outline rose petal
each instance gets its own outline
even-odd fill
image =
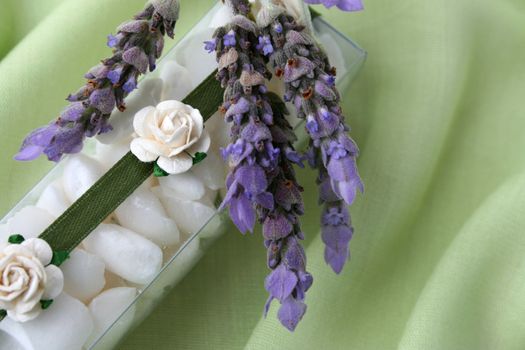
[[[162,111],[177,110],[184,109],[186,105],[183,103],[179,101],[175,100],[166,100],[168,101],[163,101],[161,102],[156,106],[156,110],[162,112]]]
[[[196,135],[196,137],[200,137],[203,131],[204,122],[203,117],[198,109],[193,109],[193,107],[190,115],[194,123],[194,135]]]
[[[64,286],[64,279],[62,271],[58,267],[54,265],[50,265],[45,268],[45,270],[47,277],[47,281],[45,287],[43,295],[43,299],[48,300],[56,298],[62,291]]]
[[[192,167],[193,163],[192,158],[188,155],[184,153],[180,153],[175,157],[170,158],[162,156],[158,159],[157,164],[165,171],[170,174],[177,174],[182,173],[188,171]]]
[[[17,322],[23,323],[26,322],[30,321],[36,318],[41,313],[42,309],[39,304],[40,303],[35,303],[30,310],[29,310],[25,312],[19,312],[15,310],[7,310],[7,314],[9,318]]]
[[[155,107],[151,106],[149,106],[140,110],[135,114],[133,122],[133,126],[136,133],[141,137],[147,137],[151,135],[151,133],[148,127],[147,126],[147,122],[148,116],[152,115],[155,111]]]
[[[211,139],[209,133],[205,130],[204,130],[200,137],[195,144],[194,144],[189,148],[188,149],[188,154],[189,152],[192,156],[193,155],[198,152],[207,152],[209,149],[211,143]]]
[[[189,142],[179,147],[178,147],[171,149],[170,154],[169,152],[169,157],[172,157],[177,155],[183,153],[183,151],[187,150],[193,146],[198,140],[199,139],[194,138]]]
[[[38,238],[30,238],[26,240],[20,245],[27,247],[33,251],[35,255],[40,261],[44,266],[50,264],[53,254],[52,250],[48,243],[42,239]]]
[[[150,151],[153,147],[146,148],[147,143],[152,143],[154,142],[149,140],[143,139],[133,139],[130,145],[131,152],[141,161],[144,162],[153,162],[159,157],[159,153],[155,153]]]

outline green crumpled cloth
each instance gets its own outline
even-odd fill
[[[220,239],[179,287],[148,320],[128,337],[121,349],[415,349],[525,349],[525,3],[521,0],[448,0],[426,1],[404,0],[365,0],[366,10],[358,15],[323,10],[329,21],[368,50],[370,58],[345,101],[353,136],[361,146],[360,171],[366,185],[366,196],[360,196],[351,210],[356,231],[351,247],[353,257],[340,276],[335,276],[323,262],[313,172],[303,171],[300,176],[306,188],[307,214],[304,225],[307,241],[308,267],[316,279],[307,297],[308,312],[293,335],[276,322],[276,304],[267,319],[261,317],[266,295],[262,283],[266,274],[265,255],[260,236],[241,236],[233,229]],[[0,64],[0,212],[6,212],[51,166],[43,160],[28,164],[16,164],[11,158],[27,131],[52,119],[65,103],[63,98],[82,83],[82,73],[108,53],[104,35],[142,6],[142,0],[70,0],[54,1],[4,0],[0,12],[0,52],[20,40]],[[213,1],[181,1],[184,11],[177,30],[180,35],[194,23]]]

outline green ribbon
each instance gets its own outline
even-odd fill
[[[141,162],[130,151],[120,160],[82,196],[39,236],[47,241],[55,252],[67,253],[72,251],[79,244],[149,177],[154,173],[154,163],[147,163]],[[216,71],[210,75],[181,102],[200,110],[204,120],[208,120],[217,110],[223,100],[224,91],[215,77]]]

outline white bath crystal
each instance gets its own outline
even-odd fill
[[[200,203],[212,208],[216,208],[215,207],[216,196],[213,196],[213,192],[215,192],[217,191],[209,190],[209,188],[205,196],[199,200],[197,201]]]
[[[23,345],[19,343],[18,340],[13,337],[5,332],[1,330],[0,331],[0,344],[3,349],[16,350],[26,350]]]
[[[215,53],[208,54],[203,47],[203,42],[211,39],[214,30],[210,28],[193,29],[190,36],[184,38],[178,45],[178,49],[175,58],[177,63],[189,70],[192,80],[192,84],[197,87],[213,70],[213,68],[217,66]]]
[[[128,138],[123,138],[120,142],[109,145],[96,141],[96,152],[94,157],[103,167],[106,171],[108,170],[121,159],[124,155],[130,151],[130,143],[132,138],[130,137]]]
[[[49,185],[42,193],[36,205],[38,207],[45,210],[55,217],[59,217],[72,203],[67,199],[61,182],[57,180]]]
[[[162,262],[162,252],[160,248],[150,241],[134,232],[120,226],[112,224],[100,224],[84,241],[84,246],[86,250],[101,257],[105,263],[108,270],[131,282],[142,284],[149,283],[160,270]]]
[[[186,233],[196,233],[215,213],[215,208],[196,201],[186,200],[180,199],[162,191],[161,187],[155,187],[151,189],[160,199],[169,214],[175,221],[181,230]]]
[[[209,24],[209,28],[213,29],[227,25],[230,22],[234,15],[233,12],[229,6],[220,6],[211,19],[210,23]]]
[[[174,220],[169,217],[159,199],[145,186],[141,186],[117,208],[115,212],[117,219],[121,225],[149,239],[160,246],[168,246],[176,244],[180,241],[180,233]]]
[[[180,174],[176,174],[165,177],[159,178],[159,183],[161,188],[163,192],[169,192],[173,196],[182,199],[197,200],[203,197],[206,193],[206,189],[202,181],[197,177],[190,171],[185,173]],[[192,169],[196,167],[194,166]]]
[[[67,160],[64,168],[63,181],[64,191],[69,201],[74,202],[84,194],[104,173],[102,166],[94,159],[82,154],[76,154],[78,155],[70,156]]]
[[[105,265],[102,259],[97,256],[80,249],[75,249],[70,256],[61,266],[62,271],[64,275],[64,291],[74,297],[85,303],[97,295],[105,287]]]
[[[118,324],[116,325],[122,333],[129,329],[133,321],[135,309],[134,307],[127,311],[126,310],[136,297],[137,293],[137,289],[128,287],[117,287],[119,288],[108,289],[93,299],[89,305],[89,310],[92,316],[94,323],[94,331],[90,338],[91,340],[95,340],[116,321],[123,312],[126,311],[126,315],[122,318],[120,318]]]
[[[156,78],[151,78],[141,81],[137,88],[126,100],[126,109],[123,113],[117,110],[113,111],[109,120],[110,125],[114,128],[109,132],[97,136],[97,140],[103,143],[108,144],[118,143],[132,135],[133,131],[132,121],[135,114],[141,109],[146,106],[155,106],[160,102],[163,85],[163,80]]]
[[[23,235],[25,239],[38,237],[49,225],[55,221],[55,217],[45,210],[34,206],[27,206],[18,212],[7,221],[7,225],[4,232],[1,233],[0,241],[5,243],[10,235],[17,234]]]
[[[214,208],[217,198],[217,197],[219,194],[219,190],[213,190],[209,188],[207,188],[205,196],[200,200],[203,203],[209,203],[211,207],[212,205]]]
[[[209,152],[206,158],[201,162],[192,167],[191,173],[197,176],[201,180],[203,181],[206,186],[213,190],[217,190],[221,188],[225,187],[225,164],[218,154],[213,152]]]
[[[175,61],[166,61],[163,65],[160,71],[160,77],[163,81],[163,88],[161,98],[162,101],[167,100],[181,100],[189,94],[196,86],[192,81],[191,75],[187,69],[179,64]]]
[[[88,308],[81,302],[63,292],[59,297],[56,298],[51,306],[43,312],[35,319],[29,322],[21,323],[13,321],[9,318],[5,318],[0,324],[0,330],[6,333],[13,341],[16,340],[24,350],[80,350],[93,330],[93,323]],[[2,342],[2,349],[6,348]]]

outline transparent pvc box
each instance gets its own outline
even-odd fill
[[[196,224],[181,225],[179,241],[173,244],[157,243],[162,252],[162,266],[146,281],[130,281],[110,270],[105,265],[103,272],[103,284],[95,295],[76,290],[74,286],[66,288],[55,311],[51,308],[45,311],[35,320],[22,325],[6,320],[0,322],[0,348],[17,350],[42,349],[114,349],[129,331],[139,325],[147,317],[193,268],[208,249],[213,249],[213,242],[231,226],[226,211],[217,211],[224,189],[217,186],[217,173],[213,180],[204,168],[199,175],[206,186],[204,196],[196,200],[182,200],[177,203],[184,216],[195,212],[199,217]],[[211,38],[215,27],[220,25],[222,5],[215,5],[159,62],[156,71],[142,79],[137,90],[129,96],[128,112],[113,116],[111,122],[115,129],[115,134],[88,141],[81,155],[65,159],[56,166],[0,221],[0,239],[7,239],[10,233],[10,225],[24,225],[22,214],[26,211],[38,225],[27,228],[29,236],[35,236],[58,216],[59,212],[44,214],[46,207],[44,197],[48,198],[68,170],[78,157],[86,157],[95,161],[100,165],[99,173],[104,172],[130,149],[126,136],[132,133],[132,114],[138,110],[166,99],[176,98],[180,100],[211,73],[216,68],[215,55],[206,53],[202,48],[202,42]],[[366,52],[320,17],[313,19],[315,35],[324,48],[338,72],[337,87],[343,95],[347,91],[366,59]],[[221,128],[224,134],[215,141],[215,149],[223,147],[227,141],[226,129],[219,115],[215,115],[206,124],[207,128]],[[299,139],[296,147],[301,148],[306,145],[306,133],[302,124],[295,121],[292,116]],[[56,315],[61,307],[74,307],[80,320]],[[158,197],[162,188],[154,178],[147,181],[150,191]],[[111,215],[103,225],[124,225],[119,219],[120,215]],[[180,214],[172,215],[165,201],[160,200],[167,214],[179,225]],[[106,296],[114,292],[127,294],[127,298],[113,299]],[[227,168],[220,171],[220,180],[224,184]],[[84,244],[79,247],[81,255],[86,248]],[[90,263],[83,260],[79,257],[77,264]],[[107,303],[111,306],[99,314]],[[183,81],[174,87],[172,81]],[[76,279],[85,277],[77,273]],[[111,142],[115,138],[122,142]],[[64,273],[68,285],[68,274]],[[89,254],[97,255],[88,249]],[[151,238],[146,234],[144,239]]]

